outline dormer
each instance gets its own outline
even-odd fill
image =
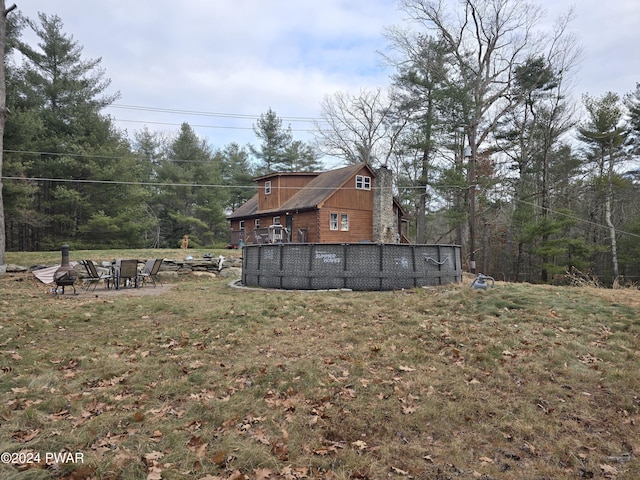
[[[258,211],[277,209],[294,195],[297,193],[319,174],[315,172],[283,172],[279,173],[273,173],[254,179],[258,185]]]

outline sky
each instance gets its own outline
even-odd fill
[[[271,108],[291,128],[295,139],[312,141],[313,120],[319,119],[322,99],[337,92],[356,94],[361,90],[389,86],[393,70],[384,63],[381,53],[389,50],[384,30],[394,26],[407,26],[406,14],[399,10],[395,0],[186,0],[179,2],[164,0],[131,0],[123,3],[86,0],[14,0],[23,15],[36,20],[38,12],[60,17],[64,25],[63,32],[82,45],[84,59],[101,59],[101,66],[112,83],[107,93],[119,92],[121,97],[106,111],[129,136],[146,126],[151,131],[176,134],[182,122],[188,122],[215,150],[232,142],[260,144],[252,130],[258,116]],[[609,91],[623,95],[634,90],[640,79],[640,2],[636,0],[532,0],[546,10],[549,23],[573,6],[575,15],[570,29],[582,47],[583,55],[573,91],[577,99],[584,93],[597,97]]]

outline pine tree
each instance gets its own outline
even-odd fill
[[[218,157],[214,156],[206,141],[200,139],[187,123],[183,123],[177,136],[169,146],[157,169],[156,179],[159,183],[166,184],[159,187],[152,203],[160,223],[160,246],[167,248],[174,248],[180,245],[181,240],[185,234],[189,236],[191,245],[208,246],[217,241],[226,241],[228,227],[224,213],[224,208],[227,192],[221,185],[220,162]]]
[[[39,14],[38,22],[27,19],[26,24],[39,38],[37,48],[18,40],[15,63],[10,80],[10,107],[15,113],[9,120],[8,148],[18,153],[12,155],[12,170],[19,177],[44,179],[23,184],[23,191],[14,192],[24,197],[34,213],[29,218],[27,209],[23,213],[24,223],[13,227],[16,248],[43,249],[57,249],[63,241],[86,247],[102,244],[101,232],[105,221],[110,224],[109,231],[116,232],[108,242],[132,246],[140,224],[142,189],[138,186],[113,183],[122,180],[138,180],[142,174],[130,153],[130,144],[113,125],[110,118],[101,114],[101,110],[119,97],[119,93],[107,94],[110,83],[100,66],[101,59],[85,60],[82,56],[82,48],[74,38],[63,33],[63,23],[59,17]]]
[[[247,150],[236,143],[230,143],[221,151],[217,155],[220,159],[222,181],[229,187],[228,192],[227,201],[225,206],[229,211],[233,211],[252,197],[255,193],[255,188],[253,182],[254,173],[249,160],[249,153]]]
[[[619,276],[619,267],[616,228],[612,214],[614,195],[614,189],[615,165],[625,156],[624,147],[629,133],[623,121],[623,114],[621,101],[619,96],[611,91],[599,98],[593,98],[587,95],[583,95],[583,100],[588,113],[588,120],[578,128],[579,138],[588,146],[587,161],[595,163],[597,174],[595,180],[596,186],[603,185],[604,207],[604,219],[609,231],[609,239],[611,258],[613,285],[617,287]]]
[[[254,133],[262,142],[258,148],[250,146],[251,153],[260,161],[257,169],[259,174],[267,174],[278,170],[286,160],[286,151],[292,141],[291,127],[284,128],[281,120],[270,107],[266,113],[261,114],[254,127]]]

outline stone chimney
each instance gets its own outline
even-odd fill
[[[376,175],[373,187],[373,235],[372,239],[374,243],[398,243],[399,239],[397,221],[393,207],[392,173],[385,165],[375,171]]]

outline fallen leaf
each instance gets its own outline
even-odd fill
[[[257,468],[259,469],[254,469],[253,471],[255,475],[255,480],[268,480],[274,472],[272,470],[264,468]]]
[[[351,443],[351,445],[355,447],[358,450],[365,450],[367,447],[367,443],[361,440],[358,440]]]
[[[162,469],[156,466],[151,466],[148,471],[147,475],[146,480],[162,480]]]
[[[619,474],[618,469],[610,465],[604,464],[600,464],[599,466],[605,475],[617,475]]]
[[[163,457],[165,455],[161,452],[157,451],[153,451],[144,455],[144,459],[150,463],[153,463]]]
[[[407,471],[402,470],[398,468],[391,466],[391,470],[395,473],[400,475],[407,476],[409,475],[409,472]]]
[[[12,434],[12,438],[21,443],[25,443],[30,441],[39,435],[41,431],[39,428],[35,430],[23,431],[17,431]]]
[[[239,471],[235,470],[228,478],[228,480],[246,480],[247,478],[246,476]]]
[[[416,369],[412,367],[406,366],[399,366],[398,369],[399,371],[406,372],[412,372],[416,371]]]
[[[226,464],[226,460],[228,452],[223,450],[216,453],[211,457],[211,461],[220,467],[224,467]]]

